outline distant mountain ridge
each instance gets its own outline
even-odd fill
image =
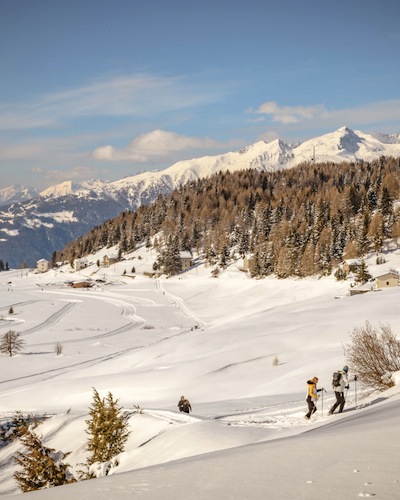
[[[114,217],[124,210],[134,210],[143,205],[151,204],[160,195],[169,195],[174,189],[187,182],[210,176],[220,171],[236,171],[250,168],[262,171],[273,171],[294,167],[303,162],[344,162],[371,161],[382,156],[400,157],[400,134],[380,134],[375,136],[352,130],[346,127],[342,127],[334,132],[317,137],[296,145],[290,145],[279,139],[268,143],[261,141],[237,151],[215,156],[207,156],[178,162],[164,170],[156,172],[146,172],[111,182],[104,182],[97,180],[75,183],[68,181],[47,189],[28,201],[16,201],[0,208],[0,258],[12,267],[19,267],[23,261],[29,266],[34,266],[40,258],[50,259],[54,250],[63,248],[68,242],[75,239],[106,220]],[[0,201],[4,190],[0,190]],[[18,196],[14,192],[13,197],[17,200]]]
[[[24,186],[18,185],[14,185],[3,188],[0,188],[0,206],[26,201],[34,197],[39,195],[39,193],[36,189]]]

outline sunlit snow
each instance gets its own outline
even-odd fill
[[[106,477],[27,494],[23,498],[104,500],[137,498],[150,499],[346,499],[374,496],[385,500],[400,497],[399,438],[400,386],[380,394],[351,382],[344,414],[327,416],[334,397],[330,385],[332,372],[345,364],[343,349],[353,328],[370,321],[374,325],[389,324],[395,333],[400,333],[399,287],[349,297],[350,280],[338,283],[333,277],[298,280],[251,279],[233,264],[217,278],[210,277],[212,268],[199,264],[189,271],[170,279],[152,279],[142,276],[156,258],[153,252],[142,249],[108,268],[89,267],[76,273],[68,266],[41,274],[20,270],[0,273],[0,335],[11,329],[21,333],[26,342],[24,350],[14,357],[0,356],[0,419],[4,422],[17,410],[50,416],[36,430],[47,446],[70,453],[68,460],[74,473],[86,459],[86,421],[94,387],[104,396],[110,390],[128,414],[132,432],[125,449]],[[22,446],[17,442],[0,449],[0,494],[5,498],[20,492],[12,475],[16,467],[10,459]],[[315,375],[319,377],[319,386],[326,388],[314,418],[306,422],[306,381]],[[374,255],[368,261],[370,274],[378,275],[400,267],[400,253],[395,249],[385,255],[386,263],[377,267]],[[190,400],[193,410],[190,415],[178,413],[177,404],[181,394]],[[71,288],[70,283],[91,279],[94,287],[87,289]],[[62,343],[63,352],[58,357],[54,351],[56,343]],[[94,262],[102,259],[102,253],[89,257]],[[105,474],[103,466],[95,474]]]

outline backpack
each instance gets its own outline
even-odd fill
[[[341,383],[342,374],[339,372],[334,372],[332,378],[332,388],[339,387]]]

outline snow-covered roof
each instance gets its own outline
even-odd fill
[[[353,265],[359,265],[363,262],[362,261],[361,259],[346,259],[344,262],[350,266]]]

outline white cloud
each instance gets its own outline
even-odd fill
[[[256,111],[250,110],[252,113],[271,116],[272,121],[284,124],[293,124],[301,122],[301,121],[314,119],[315,117],[326,116],[327,112],[322,105],[316,105],[307,107],[303,106],[279,106],[274,100],[263,103]]]
[[[10,104],[0,104],[0,130],[10,130],[36,128],[57,127],[70,118],[77,117],[109,116],[114,117],[128,116],[133,117],[140,117],[172,111],[187,109],[204,104],[208,104],[218,101],[228,91],[222,86],[200,82],[194,82],[181,77],[161,77],[143,74],[104,79],[94,83],[60,92],[49,94],[35,101]]]
[[[176,133],[162,130],[155,130],[148,133],[142,134],[131,141],[125,148],[117,149],[110,145],[97,148],[92,154],[96,159],[105,160],[121,161],[126,160],[138,162],[146,162],[154,160],[165,160],[171,158],[173,154],[178,152],[206,148],[216,148],[221,147],[221,144],[208,138],[199,138],[181,135]]]
[[[302,128],[312,125],[314,129],[318,127],[330,127],[333,129],[339,126],[347,125],[353,128],[363,127],[364,125],[373,126],[377,131],[384,124],[387,126],[390,122],[394,122],[400,120],[400,99],[384,101],[373,102],[353,107],[338,109],[326,109],[324,105],[318,104],[311,106],[280,106],[274,101],[269,101],[264,103],[256,110],[251,109],[247,112],[265,117],[270,117],[272,122],[281,124],[285,129],[281,128],[281,132],[287,131],[289,127],[295,127],[298,131]]]

